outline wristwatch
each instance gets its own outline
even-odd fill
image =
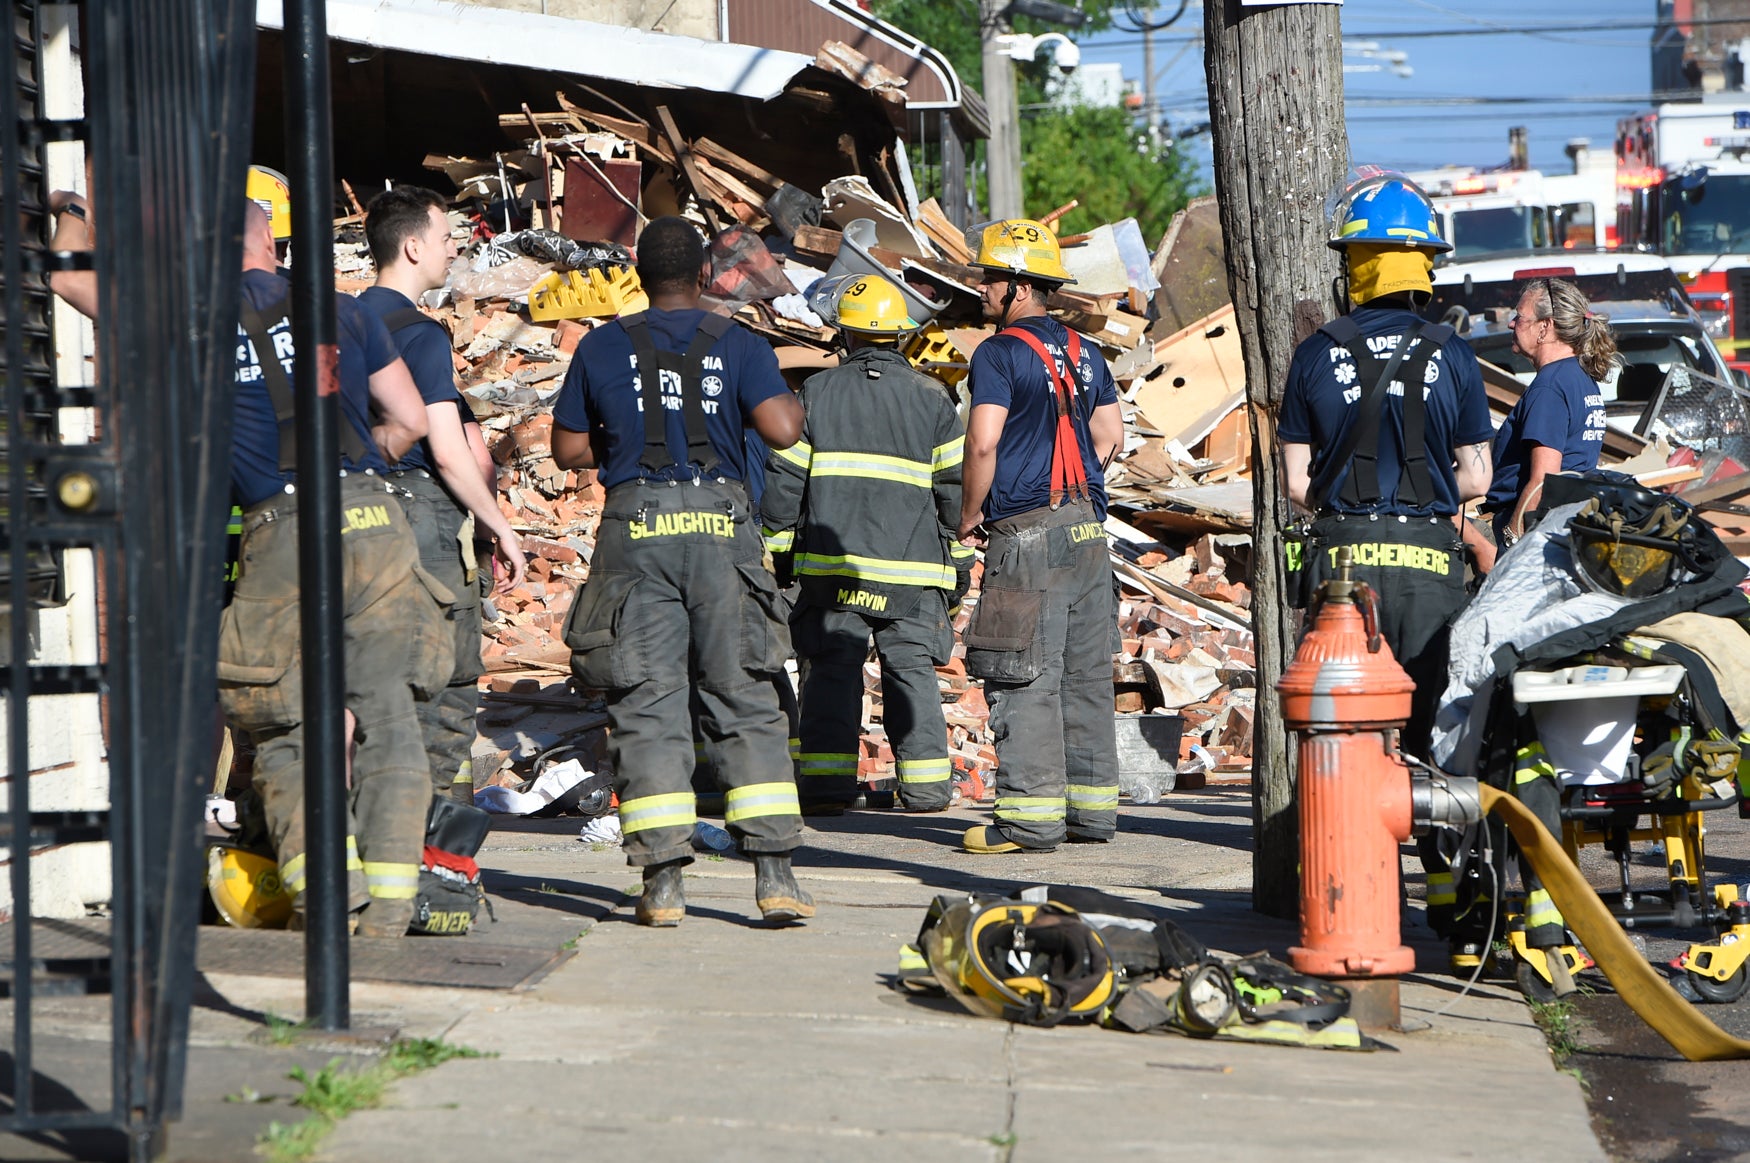
[[[87,214],[84,206],[74,202],[68,202],[58,212],[57,216],[60,214],[71,214],[82,222],[88,222]]]

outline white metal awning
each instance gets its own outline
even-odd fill
[[[691,88],[764,100],[777,96],[797,73],[815,62],[802,54],[444,0],[326,0],[328,34],[331,39],[390,50],[664,87]],[[257,27],[283,30],[282,0],[257,0]]]

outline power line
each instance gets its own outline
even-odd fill
[[[1394,40],[1516,35],[1536,36],[1554,33],[1602,33],[1650,30],[1662,27],[1659,21],[1649,19],[1599,21],[1587,23],[1571,22],[1536,25],[1471,26],[1431,29],[1405,28],[1376,31],[1344,31],[1344,36],[1356,39]],[[1078,42],[1082,48],[1137,47],[1142,43],[1141,38],[1116,38],[1112,39],[1090,39]],[[1742,18],[1705,18],[1682,22],[1687,26],[1736,25],[1750,23]],[[1202,39],[1202,32],[1192,34],[1159,37],[1162,42],[1172,43]]]
[[[1501,96],[1493,95],[1424,97],[1406,96],[1346,97],[1345,105],[1355,108],[1406,106],[1437,107],[1472,106],[1581,105],[1636,105],[1655,104],[1695,96],[1692,90],[1647,93],[1535,96]]]

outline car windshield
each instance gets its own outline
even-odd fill
[[[1532,227],[1529,208],[1507,206],[1454,211],[1451,216],[1452,260],[1482,254],[1526,249],[1533,246]]]
[[[1667,182],[1662,191],[1664,252],[1670,255],[1705,255],[1750,252],[1750,175],[1709,175],[1704,177],[1685,176]]]
[[[1622,362],[1600,385],[1607,404],[1638,409],[1654,396],[1673,366],[1691,367],[1713,377],[1722,374],[1704,341],[1691,324],[1628,324],[1614,328]],[[1471,337],[1469,343],[1478,359],[1498,365],[1528,383],[1536,371],[1530,359],[1514,352],[1510,333]]]

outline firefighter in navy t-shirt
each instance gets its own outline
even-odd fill
[[[1485,493],[1490,475],[1491,422],[1480,369],[1467,344],[1446,327],[1426,323],[1417,312],[1417,296],[1430,296],[1432,255],[1451,248],[1439,238],[1431,206],[1407,179],[1379,175],[1349,193],[1346,218],[1332,246],[1344,252],[1349,299],[1354,308],[1301,343],[1293,356],[1278,426],[1291,498],[1315,514],[1305,554],[1305,594],[1334,571],[1337,548],[1351,546],[1358,577],[1379,595],[1382,634],[1417,686],[1412,719],[1403,736],[1406,751],[1424,756],[1435,703],[1445,685],[1447,625],[1466,600],[1462,554],[1455,517],[1465,503]]]
[[[1290,590],[1308,595],[1335,570],[1338,549],[1350,547],[1356,578],[1372,586],[1379,598],[1380,631],[1415,684],[1411,717],[1400,744],[1411,755],[1426,756],[1435,707],[1445,686],[1450,622],[1467,600],[1458,522],[1461,506],[1485,492],[1491,474],[1490,415],[1479,367],[1467,344],[1446,327],[1426,323],[1416,309],[1431,293],[1432,255],[1451,248],[1440,238],[1431,206],[1417,188],[1401,175],[1376,171],[1346,191],[1340,229],[1331,246],[1343,253],[1350,310],[1299,345],[1292,360],[1278,426],[1290,498],[1315,514],[1301,561],[1290,559]],[[1421,846],[1428,877],[1429,921],[1444,932],[1453,911],[1452,875],[1431,840]]]
[[[523,581],[525,563],[519,540],[497,505],[494,468],[471,412],[456,388],[450,338],[442,325],[413,306],[415,297],[444,285],[454,251],[443,201],[434,191],[398,186],[375,196],[367,209],[366,236],[379,274],[375,283],[357,301],[385,324],[420,390],[430,432],[390,468],[390,479],[404,492],[403,507],[418,543],[422,565],[457,596],[450,615],[455,639],[455,667],[444,690],[417,706],[435,793],[469,805],[473,803],[472,755],[481,661],[481,602],[474,550],[476,527],[483,541],[490,541],[503,571],[497,587],[503,593]]]
[[[711,273],[702,237],[686,220],[666,216],[646,225],[638,242],[638,274],[651,308],[598,328],[580,342],[554,407],[553,449],[556,465],[571,469],[596,468],[606,499],[589,579],[574,602],[565,633],[579,682],[607,693],[621,824],[629,863],[643,869],[643,892],[635,914],[643,925],[672,926],[685,916],[681,869],[692,860],[694,737],[688,697],[697,691],[700,726],[725,787],[725,824],[756,865],[756,902],[766,920],[791,921],[813,915],[813,900],[795,883],[789,855],[800,843],[801,823],[785,718],[772,684],[790,654],[788,628],[747,495],[746,426],[773,448],[788,448],[801,436],[802,412],[766,343],[698,305]]]
[[[1106,506],[1103,467],[1122,438],[1122,420],[1110,368],[1092,342],[1048,317],[1045,304],[1051,290],[1071,280],[1052,234],[1038,222],[1015,220],[991,224],[981,234],[975,264],[983,268],[983,306],[1001,330],[977,348],[970,371],[972,398],[965,443],[960,534],[970,545],[981,527],[989,531],[981,596],[964,637],[968,672],[984,680],[998,756],[993,824],[972,827],[962,839],[966,850],[983,854],[1049,850],[1064,840],[1103,842],[1115,835],[1119,792],[1110,662],[1119,643],[1104,521]]]
[[[418,576],[416,544],[393,488],[381,474],[426,432],[427,419],[417,390],[382,324],[349,296],[336,296],[342,495],[346,707],[356,718],[347,860],[351,907],[364,910],[356,926],[360,936],[404,936],[413,917],[431,791],[414,698],[441,688],[454,662],[444,607],[451,595]],[[261,795],[283,883],[301,916],[305,883],[303,725],[298,620],[299,601],[298,500],[292,425],[290,283],[276,268],[273,232],[266,214],[252,201],[247,208],[233,431],[232,492],[243,509],[239,572],[232,600],[221,616],[219,670],[221,700],[232,727],[250,733],[256,750],[253,784]]]

